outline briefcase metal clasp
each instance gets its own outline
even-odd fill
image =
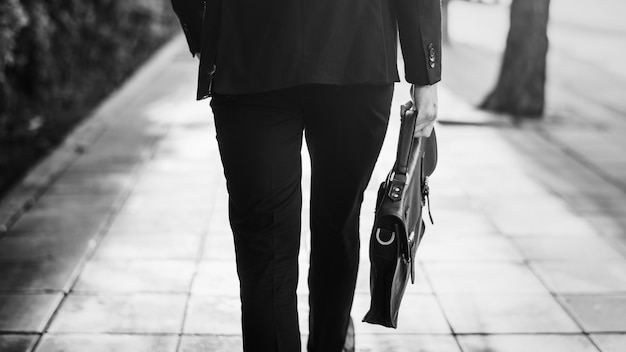
[[[378,243],[384,246],[385,246],[389,245],[393,243],[395,239],[395,232],[389,231],[384,231],[388,233],[390,232],[391,234],[390,238],[387,240],[385,240],[381,239],[381,228],[377,228],[376,233],[376,239]]]

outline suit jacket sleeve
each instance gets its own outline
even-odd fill
[[[178,17],[187,40],[189,46],[190,52],[194,55],[201,52],[201,44],[202,26],[205,2],[205,0],[171,0],[173,9]]]
[[[408,82],[418,85],[428,85],[433,84],[441,80],[441,8],[441,0],[395,0],[400,43],[405,65],[405,78]]]

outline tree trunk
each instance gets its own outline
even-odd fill
[[[499,78],[496,86],[481,105],[482,109],[513,114],[517,117],[529,117],[538,118],[543,115],[545,99],[546,62],[548,47],[547,27],[549,15],[550,0],[513,0],[511,5],[510,26]]]

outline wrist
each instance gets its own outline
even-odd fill
[[[412,84],[412,87],[417,88],[423,88],[434,87],[438,85],[438,83],[434,83],[432,84],[423,84],[425,85],[419,84]]]

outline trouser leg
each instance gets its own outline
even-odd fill
[[[214,113],[218,142],[229,193],[229,217],[234,236],[242,306],[242,326],[244,350],[248,352],[300,352],[300,334],[298,324],[296,289],[298,277],[298,255],[300,240],[301,192],[301,151],[303,120],[289,93],[283,92],[238,96],[215,96],[211,103]]]
[[[311,252],[309,278],[310,302],[309,331],[308,352],[340,352],[345,344],[356,281],[359,259],[359,216],[364,191],[369,181],[386,133],[393,90],[393,85],[377,86],[308,86],[303,94],[307,98],[304,104],[306,140],[311,157],[312,167],[311,194]]]

